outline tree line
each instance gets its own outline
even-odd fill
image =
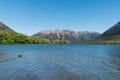
[[[7,30],[0,30],[0,44],[65,44],[69,43],[69,41],[64,39],[52,40],[42,38],[38,37],[30,36],[15,32]]]

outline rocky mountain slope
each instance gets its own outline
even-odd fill
[[[43,30],[45,31],[41,31],[33,35],[34,36],[42,37],[43,38],[52,39],[57,40],[55,39],[60,39],[61,37],[68,40],[72,42],[84,40],[93,40],[101,34],[97,32],[81,31],[77,32],[76,31],[68,30]]]
[[[120,22],[119,22],[113,26],[102,34],[97,38],[101,38],[102,40],[102,38],[113,37],[114,39],[115,36],[119,36],[120,34]]]
[[[6,30],[13,31],[13,30],[4,24],[5,23],[0,22],[0,30]]]
[[[107,30],[99,36],[94,40],[93,40],[82,42],[79,43],[101,43],[104,44],[102,43],[107,44],[112,44],[110,43],[114,44],[112,43],[116,44],[120,44],[120,22],[118,22],[118,23],[114,25],[109,29]]]

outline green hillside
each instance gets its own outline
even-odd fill
[[[66,40],[51,40],[37,37],[33,37],[29,36],[19,33],[11,31],[5,30],[0,30],[0,44],[48,44],[52,43],[57,44],[62,43],[60,44],[65,43],[65,44],[68,43],[70,42]]]
[[[0,44],[51,44],[51,43],[53,44],[57,44],[61,43],[60,44],[64,43],[65,44],[70,42],[66,40],[51,40],[38,37],[23,35],[25,34],[18,33],[14,31],[10,28],[1,22],[0,23]]]
[[[23,34],[10,31],[6,30],[0,30],[0,43],[3,44],[14,44],[12,43],[20,44],[26,44],[39,43],[49,43],[51,42],[47,39],[40,38],[36,37],[31,37]]]

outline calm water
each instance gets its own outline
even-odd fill
[[[0,45],[0,80],[120,80],[120,45],[110,44],[112,45],[93,44],[89,45],[85,44],[76,45],[71,44],[67,45],[57,45],[59,44],[53,45],[45,45],[41,44],[43,45]],[[24,57],[20,58],[17,56],[20,54],[24,54]]]

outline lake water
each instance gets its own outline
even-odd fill
[[[58,44],[54,45],[50,44],[45,44],[37,45],[33,44],[21,45],[14,45],[10,44],[12,45],[0,45],[0,80],[120,80],[120,45],[114,44],[106,44],[108,45],[102,44],[72,44],[62,45]],[[25,56],[21,57],[18,57],[19,54],[23,54]]]

